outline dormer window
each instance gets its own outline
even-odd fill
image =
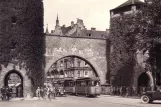
[[[91,36],[90,32],[89,34],[86,35],[90,37],[91,37]]]

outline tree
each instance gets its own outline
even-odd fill
[[[160,68],[161,60],[161,50],[160,52],[161,46],[161,26],[161,1],[159,0],[145,0],[145,5],[143,5],[142,9],[139,11],[135,18],[134,31],[134,32],[136,35],[136,39],[135,48],[137,49],[144,50],[144,52],[147,50],[149,50],[149,57],[147,61],[147,62],[151,67],[151,71],[155,79],[159,80],[159,75],[157,78],[157,76],[161,71],[161,66]],[[155,80],[155,85],[160,85],[160,83],[156,83],[156,81]]]

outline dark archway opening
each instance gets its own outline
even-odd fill
[[[47,73],[46,74],[47,78],[45,84],[46,82],[46,84],[51,82],[54,81],[62,80],[68,78],[72,79],[88,77],[91,78],[99,78],[99,76],[95,69],[91,63],[85,59],[78,56],[71,55],[73,56],[66,56],[59,59],[52,64],[49,69]]]
[[[151,90],[150,87],[150,82],[151,84],[149,76],[145,73],[147,72],[145,72],[141,74],[138,79],[138,94],[140,94],[145,91],[150,90]]]
[[[15,98],[16,97],[23,97],[23,78],[21,74],[17,71],[16,70],[13,70],[9,71],[9,73],[7,73],[4,79],[4,85],[5,87],[9,87],[13,90],[12,91],[11,97]]]

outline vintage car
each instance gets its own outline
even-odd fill
[[[141,101],[144,103],[151,103],[155,100],[161,100],[161,92],[159,91],[146,91],[148,92],[143,92],[143,93],[141,97]]]
[[[60,96],[66,96],[65,93],[64,87],[59,87],[56,89],[56,93],[57,97]]]
[[[55,86],[56,90],[56,94],[57,98],[59,96],[65,96],[64,82],[63,80],[58,80],[60,81],[54,81],[53,84]]]

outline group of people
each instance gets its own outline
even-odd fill
[[[5,100],[9,101],[11,97],[12,89],[7,86],[5,87],[4,85],[1,89],[1,97],[2,101]]]
[[[138,89],[135,87],[125,87],[127,86],[113,87],[111,85],[110,90],[110,94],[113,95],[117,95],[126,97],[131,96],[138,96],[142,94],[142,93],[152,89],[149,88],[151,87],[139,87],[139,89]]]
[[[47,87],[42,88],[44,87],[38,87],[36,91],[36,95],[40,100],[40,98],[45,99],[47,99],[48,97],[49,100],[54,99],[56,99],[56,88],[54,86],[52,87],[49,86]]]

